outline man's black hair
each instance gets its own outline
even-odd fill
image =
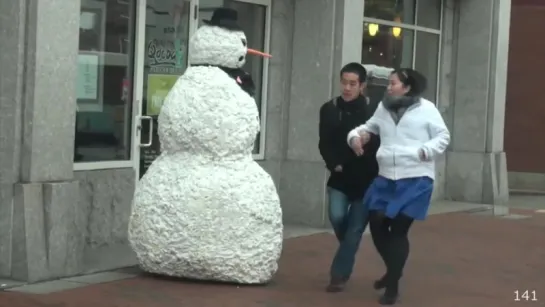
[[[347,64],[342,68],[340,72],[340,77],[342,78],[343,73],[353,73],[357,75],[360,83],[366,82],[367,76],[367,72],[363,65],[359,63],[355,62],[352,62]]]

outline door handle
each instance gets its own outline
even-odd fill
[[[140,126],[142,126],[143,121],[146,120],[149,122],[149,135],[148,142],[144,143],[141,142],[141,139],[140,142],[140,147],[149,147],[152,145],[153,141],[153,137],[154,131],[153,126],[153,118],[150,116],[139,116]]]

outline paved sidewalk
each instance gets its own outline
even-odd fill
[[[493,218],[481,213],[455,213],[432,216],[428,221],[416,224],[411,234],[412,239],[411,254],[403,282],[401,306],[422,307],[476,307],[545,306],[545,214],[529,210],[514,210],[517,215],[507,218]],[[345,293],[330,294],[323,291],[328,279],[327,271],[336,243],[332,235],[326,233],[290,239],[286,241],[278,275],[270,285],[262,287],[241,287],[161,279],[143,276],[41,295],[12,292],[0,292],[0,307],[208,307],[264,307],[329,306],[333,307],[366,306],[376,306],[377,292],[371,289],[372,280],[383,273],[383,266],[372,246],[368,236],[364,237],[356,271]],[[514,302],[514,293],[516,291],[536,290],[538,302]]]

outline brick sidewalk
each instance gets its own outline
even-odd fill
[[[533,217],[525,219],[498,219],[464,213],[448,214],[431,217],[428,221],[416,224],[412,234],[412,251],[403,282],[401,306],[422,307],[478,307],[545,306],[545,215],[527,211],[517,211]],[[371,245],[369,236],[364,238],[355,273],[345,293],[333,294],[325,293],[328,268],[336,243],[333,236],[325,234],[287,240],[279,272],[273,283],[264,287],[243,287],[197,283],[141,277],[44,295],[35,295],[5,292],[0,292],[0,307],[221,307],[260,307],[330,306],[334,307],[365,306],[376,306],[377,292],[371,289],[372,280],[382,275],[383,266]],[[536,290],[539,302],[513,302],[515,291]]]

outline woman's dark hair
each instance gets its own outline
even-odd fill
[[[396,74],[400,81],[405,87],[409,86],[410,90],[404,95],[408,96],[420,96],[426,90],[427,86],[427,79],[420,73],[413,69],[409,68],[401,68],[393,71],[391,74]]]
[[[342,78],[343,73],[353,73],[357,75],[360,83],[366,82],[367,76],[367,72],[365,68],[362,64],[356,62],[352,62],[347,64],[342,68],[340,72],[340,77]]]

